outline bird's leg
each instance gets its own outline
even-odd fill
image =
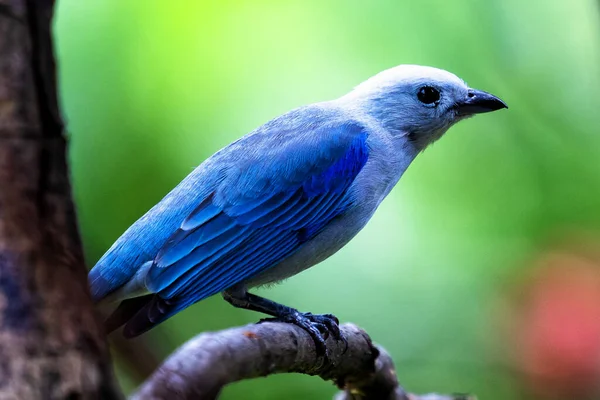
[[[295,309],[247,292],[244,290],[228,290],[223,293],[223,298],[235,307],[242,308],[259,312],[272,316],[273,318],[263,319],[259,322],[285,322],[294,324],[302,328],[307,331],[315,342],[316,349],[318,356],[327,356],[327,351],[325,340],[330,333],[337,340],[343,341],[347,349],[347,342],[345,338],[341,333],[339,327],[339,320],[334,315],[330,314],[317,315],[310,313],[302,313]]]

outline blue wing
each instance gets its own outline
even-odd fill
[[[312,131],[305,135],[286,134],[249,138],[261,143],[246,143],[245,151],[238,152],[236,160],[223,176],[220,183],[183,222],[180,227],[166,242],[157,255],[146,279],[147,288],[157,295],[147,309],[147,321],[153,326],[194,303],[224,290],[264,271],[294,253],[307,241],[313,238],[331,221],[350,207],[353,200],[348,194],[348,189],[367,161],[369,151],[366,141],[368,133],[358,124],[346,124]],[[138,324],[131,320],[130,335]]]

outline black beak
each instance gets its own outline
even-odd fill
[[[486,92],[472,89],[469,89],[467,96],[464,100],[457,102],[456,107],[459,115],[464,116],[495,111],[504,108],[508,108],[504,102],[495,96]]]

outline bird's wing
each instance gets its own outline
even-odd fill
[[[322,228],[351,205],[352,200],[346,191],[367,161],[369,150],[366,142],[367,132],[358,124],[346,124],[332,127],[316,129],[305,135],[271,133],[248,138],[255,143],[239,143],[244,149],[232,152],[231,166],[226,169],[218,186],[183,222],[180,227],[166,242],[157,255],[146,279],[147,288],[161,300],[149,309],[147,317],[153,325],[194,303],[224,290],[265,270],[292,254],[304,243],[319,233]]]

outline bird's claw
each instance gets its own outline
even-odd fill
[[[348,347],[348,343],[346,338],[341,332],[339,325],[339,319],[335,315],[329,314],[315,315],[311,313],[305,313],[304,315],[313,321],[313,323],[320,327],[324,326],[326,329],[324,338],[327,339],[330,333],[336,341],[342,341],[344,344],[344,349],[342,353],[346,352]],[[321,329],[319,330],[323,333]]]
[[[258,322],[284,322],[291,323],[305,330],[311,337],[315,344],[316,352],[318,357],[322,357],[329,358],[329,353],[326,345],[326,341],[330,335],[337,341],[342,341],[345,346],[343,352],[347,351],[348,344],[346,339],[340,330],[338,318],[331,314],[321,314],[303,313],[297,311],[283,315],[279,317],[263,319]]]

